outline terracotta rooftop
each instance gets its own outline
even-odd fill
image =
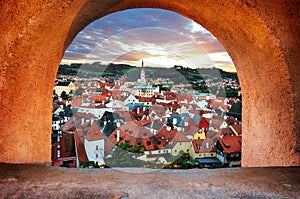
[[[84,136],[82,132],[83,131],[75,131],[74,136],[75,143],[76,149],[76,155],[80,164],[82,164],[86,161],[88,160],[85,150],[83,142],[83,138]]]
[[[190,141],[182,132],[178,131],[177,132],[175,136],[171,141],[172,148],[173,147],[177,144],[175,143],[182,142],[190,142]]]
[[[87,133],[88,134],[84,137],[89,141],[100,140],[105,139],[105,137],[102,133],[99,127],[98,122],[93,122],[93,125],[92,123],[91,127]]]
[[[211,139],[200,139],[198,140],[192,140],[192,143],[195,153],[203,153],[212,152],[216,152],[217,150],[216,146],[213,140]]]
[[[226,153],[240,153],[241,151],[242,137],[240,136],[224,136],[223,138],[219,138],[218,140],[221,145],[223,149]]]
[[[115,130],[108,138],[111,142],[112,143],[116,145],[122,143],[128,142],[129,143],[134,147],[135,147],[139,144],[145,145],[144,146],[144,150],[147,151],[160,149],[164,147],[163,142],[152,134],[148,129],[138,123],[134,121],[129,121]],[[117,140],[118,138],[118,133],[119,135],[119,141]]]

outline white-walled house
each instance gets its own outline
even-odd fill
[[[99,166],[104,164],[104,160],[103,159],[105,155],[104,152],[105,137],[104,136],[100,130],[98,125],[97,122],[94,122],[91,127],[84,139],[84,145],[86,154],[89,161],[95,161],[93,162],[98,163]]]
[[[128,95],[130,96],[126,96],[126,98],[124,100],[124,106],[128,105],[129,104],[133,104],[138,102],[138,100],[134,95],[130,94]],[[122,96],[121,100],[123,98]]]

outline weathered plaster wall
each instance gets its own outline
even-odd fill
[[[37,0],[33,2],[22,0],[16,1],[2,0],[0,4],[0,42],[2,46],[0,57],[1,74],[0,79],[0,109],[2,121],[0,128],[0,162],[50,162],[51,147],[50,143],[51,121],[51,96],[57,68],[65,50],[77,33],[93,21],[112,12],[130,8],[149,7],[167,9],[177,12],[194,20],[205,27],[219,39],[232,58],[237,68],[243,92],[243,166],[287,166],[300,165],[300,159],[296,153],[297,143],[299,150],[300,114],[300,84],[296,81],[300,78],[299,61],[299,13],[299,2],[290,0],[261,1],[249,0],[230,0],[226,1],[196,0],[189,1],[181,0],[139,0],[91,0],[47,1]]]

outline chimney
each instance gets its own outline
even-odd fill
[[[171,127],[169,126],[167,126],[166,129],[169,133],[171,131]]]
[[[141,113],[140,112],[140,108],[138,106],[137,108],[137,114]]]
[[[107,122],[108,121],[104,121],[104,126],[106,126]]]
[[[84,122],[84,118],[81,118],[81,124],[85,123]]]
[[[117,129],[117,142],[121,141],[120,140],[120,131],[121,130]]]
[[[116,122],[117,127],[120,127],[120,122],[118,122],[120,121]]]
[[[206,143],[206,147],[208,150],[209,146],[209,143],[207,141]]]
[[[175,125],[177,124],[177,118],[173,118],[173,120],[172,124]]]
[[[145,108],[147,107],[143,106],[143,112],[147,109]]]
[[[94,118],[91,118],[91,126],[94,122]]]
[[[188,126],[188,121],[185,121],[185,124],[183,125]]]

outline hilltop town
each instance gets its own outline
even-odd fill
[[[242,131],[241,124],[241,92],[239,84],[234,75],[217,79],[215,74],[199,74],[192,70],[189,74],[180,66],[174,66],[172,70],[178,73],[179,78],[186,79],[186,81],[173,80],[169,77],[148,74],[143,62],[135,71],[135,78],[130,73],[130,68],[126,68],[127,74],[118,73],[113,75],[91,76],[90,71],[95,72],[94,68],[88,72],[88,68],[84,68],[75,75],[71,74],[58,74],[53,93],[52,153],[53,165],[71,167],[127,167],[178,168],[240,166],[241,160]],[[191,73],[198,77],[200,81],[189,78]]]

